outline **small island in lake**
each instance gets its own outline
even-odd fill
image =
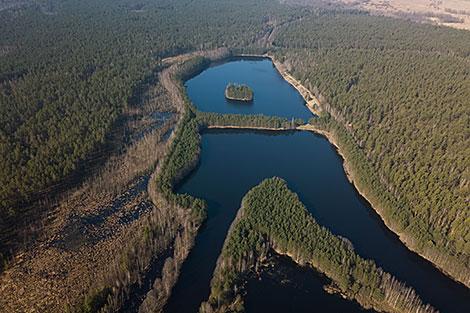
[[[245,101],[252,101],[253,99],[253,92],[251,88],[249,86],[245,85],[241,85],[230,83],[226,86],[225,93],[225,97],[230,100]]]

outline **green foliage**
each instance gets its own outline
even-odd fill
[[[286,118],[277,117],[273,116],[257,115],[229,114],[223,114],[203,112],[197,111],[197,118],[198,122],[202,127],[217,126],[229,126],[261,128],[286,129],[293,129],[305,123],[302,119],[298,119],[290,120]]]
[[[470,139],[468,133],[470,88],[469,79],[470,36],[468,32],[358,14],[330,13],[308,18],[280,29],[275,41],[278,58],[287,60],[292,73],[321,98],[326,110],[337,123],[327,123],[342,139],[348,150],[347,158],[353,160],[363,190],[374,191],[374,198],[382,209],[387,220],[410,239],[412,246],[432,259],[441,261],[440,266],[452,271],[454,276],[466,275],[470,258],[470,223],[468,206],[469,192]]]
[[[230,83],[226,86],[225,93],[225,97],[231,100],[248,101],[252,101],[253,99],[253,92],[251,88],[249,86],[245,85],[241,85]]]
[[[399,19],[380,16],[372,16],[363,12],[339,11],[323,10],[297,21],[291,23],[279,29],[279,34],[275,37],[274,45],[279,48],[286,48],[294,50],[325,51],[337,52],[344,51],[374,51],[380,54],[386,55],[392,52],[418,52],[424,55],[452,55],[458,57],[470,57],[470,43],[468,39],[469,35],[467,31],[443,27],[438,27],[416,23]],[[354,64],[357,60],[351,59],[344,60]],[[403,59],[402,63],[406,64],[410,61]],[[310,64],[309,60],[305,60],[305,64]],[[311,70],[307,66],[304,71]],[[342,69],[338,65],[336,69]]]
[[[187,174],[195,167],[198,161],[200,150],[200,141],[199,126],[195,118],[191,118],[191,113],[187,113],[184,117],[174,141],[169,154],[165,160],[160,174],[157,178],[157,185],[160,190],[167,201],[181,206],[185,208],[190,208],[198,216],[200,221],[205,220],[205,204],[203,200],[197,199],[187,194],[177,194],[173,192],[174,186]]]
[[[267,48],[256,45],[257,40],[271,30],[273,24],[280,25],[275,33],[272,52],[281,60],[287,60],[294,76],[322,97],[330,115],[315,122],[338,135],[359,172],[358,184],[373,191],[374,200],[384,204],[384,213],[398,228],[411,235],[421,249],[435,249],[462,266],[469,264],[470,244],[468,201],[470,188],[468,119],[470,36],[467,32],[356,13],[317,11],[313,14],[306,9],[280,5],[277,1],[263,0],[145,1],[137,5],[131,0],[76,1],[65,0],[55,8],[53,14],[45,14],[35,7],[0,11],[0,152],[0,222],[8,215],[21,215],[19,206],[34,195],[49,190],[96,156],[105,154],[107,138],[124,110],[132,101],[140,83],[168,56],[190,51],[229,47],[234,51],[264,53]],[[204,218],[204,203],[188,195],[173,194],[174,185],[197,163],[199,151],[199,128],[212,125],[228,125],[287,128],[302,124],[273,117],[254,117],[200,113],[194,119],[195,109],[187,102],[188,108],[157,185],[171,202],[193,209],[200,219]],[[352,284],[374,267],[366,264],[359,267],[346,266],[345,273],[336,277],[339,284],[359,294],[369,284]],[[184,64],[185,69],[175,78],[183,81],[209,65],[206,59],[198,58]],[[302,258],[311,256],[292,241],[279,234],[279,245],[300,251]],[[242,244],[262,252],[262,236]],[[342,250],[341,242],[330,249]],[[332,258],[331,264],[336,266],[339,258]]]
[[[357,255],[348,241],[335,235],[317,223],[300,201],[297,195],[289,190],[284,180],[277,178],[266,179],[248,192],[242,202],[242,207],[226,240],[213,280],[209,305],[216,307],[229,308],[242,284],[243,276],[260,258],[264,257],[271,246],[277,251],[291,255],[297,263],[309,264],[329,277],[345,295],[358,300],[361,304],[388,311],[413,312],[421,308],[425,312],[433,312],[432,308],[423,305],[412,289],[396,282],[389,274],[385,273],[370,260],[366,260]]]
[[[163,0],[155,2],[145,1],[137,5],[131,0],[116,1],[74,1],[68,0],[53,8],[53,14],[45,14],[36,6],[0,11],[0,54],[0,214],[20,214],[19,205],[48,188],[55,186],[84,165],[84,161],[106,152],[104,143],[123,110],[131,101],[138,86],[159,64],[160,60],[168,56],[201,49],[206,50],[221,47],[248,47],[264,27],[266,14],[276,16],[281,22],[297,12],[293,9],[284,10],[277,2],[245,0],[235,2],[226,0],[175,1]]]
[[[192,58],[181,64],[178,72],[174,78],[178,81],[183,85],[184,82],[197,75],[207,68],[210,64],[210,60],[203,57],[197,56]]]

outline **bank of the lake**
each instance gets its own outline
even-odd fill
[[[306,107],[311,111],[311,113],[317,116],[321,115],[321,103],[318,97],[301,83],[301,82],[291,75],[285,65],[278,61],[273,55],[269,54],[264,54],[260,55],[254,54],[240,54],[236,57],[243,58],[263,58],[270,59],[273,64],[278,72],[291,86],[297,90],[300,95],[304,98]]]
[[[297,129],[315,132],[324,135],[336,148],[338,152],[342,157],[344,161],[343,166],[348,178],[362,196],[370,203],[372,208],[377,212],[386,226],[397,235],[405,246],[412,251],[430,262],[440,271],[451,279],[463,284],[468,288],[470,282],[460,280],[454,272],[449,271],[446,267],[441,264],[442,259],[432,255],[432,251],[423,250],[416,245],[416,240],[410,235],[400,230],[398,225],[391,219],[386,217],[384,204],[379,202],[377,197],[373,197],[374,187],[359,184],[358,182],[361,176],[358,169],[360,164],[353,165],[350,161],[350,157],[347,157],[353,152],[343,148],[347,145],[341,140],[339,135],[335,132],[330,131],[316,125],[306,124],[298,127]],[[342,128],[343,131],[347,133],[347,131],[343,125],[336,121],[336,125]],[[320,111],[317,112],[321,114],[321,103],[317,100],[319,105]],[[387,208],[390,210],[399,208]]]
[[[435,270],[432,266],[415,255],[405,248],[397,238],[389,233],[377,215],[371,214],[371,210],[366,202],[361,214],[369,215],[368,219],[372,221],[367,224],[377,230],[371,231],[366,231],[367,227],[357,230],[363,234],[351,232],[349,236],[347,230],[345,237],[352,239],[353,243],[358,249],[361,255],[370,258],[375,259],[380,266],[385,266],[385,269],[414,287],[417,286],[418,294],[424,294],[425,300],[431,302],[431,304],[438,303],[437,307],[443,311],[454,312],[455,310],[448,308],[468,308],[468,303],[467,298],[468,291],[457,286]],[[186,265],[197,268],[194,258],[198,259],[203,258],[206,264],[212,262],[204,258],[205,255],[213,253],[213,250],[217,250],[217,244],[213,244],[208,247],[205,254],[201,252],[205,249],[198,248],[201,242],[205,240],[200,238],[207,238],[206,232],[209,224],[212,224],[211,217],[213,209],[212,203],[213,199],[220,204],[220,199],[215,200],[214,195],[206,194],[202,193],[198,195],[193,192],[195,190],[187,189],[189,193],[208,200],[209,218],[206,225],[200,232],[195,246],[183,268],[182,276],[185,276],[185,269]],[[346,219],[344,209],[334,216],[325,217],[330,222],[321,223],[331,229],[336,233],[343,235],[345,234],[344,230],[351,227],[347,224],[356,219],[353,217]],[[177,284],[176,289],[175,299],[181,299],[183,289],[188,289],[183,285],[187,285],[184,281],[189,282],[196,277],[192,276],[192,279],[184,278]],[[207,147],[204,147],[204,134],[203,136],[203,143],[201,153],[201,161],[198,167],[191,177],[199,173],[201,169],[201,164],[204,159],[204,154]],[[304,156],[314,156],[315,152],[308,153],[305,149],[306,145],[302,145],[290,149],[301,150]],[[192,291],[197,290],[196,293],[205,293],[204,288],[206,283],[197,283],[197,288],[191,288]],[[253,151],[261,149],[261,143],[256,148],[246,150],[240,146],[239,149],[243,151],[249,151],[248,155],[253,155]],[[182,186],[177,191],[184,192],[186,186],[191,179],[189,178],[183,182]],[[168,307],[173,311],[178,312],[178,308],[170,304],[178,300],[171,300]],[[350,185],[344,173],[342,160],[340,159],[339,166],[348,184]],[[430,287],[429,280],[434,281],[434,288],[437,284],[437,291]],[[268,160],[278,153],[273,151],[273,153],[262,160]],[[374,233],[372,240],[370,234],[363,239],[359,239],[364,236],[364,232],[369,233]],[[225,187],[229,190],[236,189],[240,186],[235,185],[230,187]],[[200,184],[200,186],[213,186],[205,181]],[[353,202],[343,207],[353,207],[358,205]],[[297,105],[295,101],[291,101],[289,105],[293,108]],[[196,305],[205,296],[199,296],[199,300],[195,300],[194,305]],[[285,160],[282,164],[296,162],[292,160]],[[236,173],[235,178],[240,174],[247,175],[248,172],[240,171],[244,173]],[[236,169],[239,165],[239,163],[230,165]],[[211,233],[212,237],[216,236],[221,232]],[[224,142],[220,142],[219,145],[227,148]],[[357,195],[360,202],[364,202],[363,198]],[[214,146],[208,150],[214,154]],[[237,178],[236,182],[243,182],[243,179]],[[208,273],[207,276],[210,277],[210,270],[206,269]],[[318,212],[312,212],[316,218]],[[332,199],[335,200],[339,196],[335,195]],[[385,249],[386,245],[394,248]],[[183,297],[187,303],[188,297]],[[217,225],[223,229],[224,225]],[[214,265],[207,264],[208,268]],[[208,171],[213,173],[216,169]],[[309,187],[312,183],[310,177]],[[328,181],[328,176],[323,178]],[[257,164],[257,170],[261,165]],[[236,137],[240,137],[239,132]],[[273,132],[271,136],[276,136]],[[226,177],[231,177],[228,173]],[[297,192],[297,187],[293,189]],[[300,193],[301,198],[304,193]],[[232,133],[237,131],[233,129]],[[261,178],[267,177],[261,175]],[[236,201],[232,203],[233,207]],[[307,207],[310,208],[307,201]],[[320,213],[320,222],[322,218]],[[236,156],[238,153],[233,152]],[[221,181],[219,184],[224,185]],[[348,196],[347,198],[355,199]],[[301,105],[305,102],[301,101]],[[282,147],[279,151],[283,151]],[[253,162],[251,160],[245,162]],[[278,165],[270,165],[275,167]],[[194,280],[191,284],[195,284]],[[295,172],[297,170],[291,169]],[[194,256],[199,255],[200,257]],[[229,164],[224,165],[229,166]],[[323,184],[323,182],[318,183]]]
[[[211,284],[211,294],[208,301],[201,306],[203,313],[236,311],[243,301],[242,297],[244,277],[259,266],[272,250],[279,254],[287,255],[298,264],[314,268],[323,273],[333,281],[330,290],[337,290],[347,298],[356,300],[364,306],[387,312],[429,313],[436,312],[433,308],[423,304],[413,290],[397,281],[389,274],[378,268],[373,261],[364,259],[357,255],[349,241],[334,235],[328,230],[320,226],[300,201],[297,195],[290,190],[285,181],[276,176],[265,180],[250,190],[243,198],[241,206],[226,238]]]
[[[306,121],[313,116],[304,103],[304,99],[291,84],[287,83],[277,70],[269,58],[262,57],[252,58],[240,58],[235,56],[222,61],[212,63],[209,67],[195,77],[191,77],[185,82],[186,92],[191,101],[199,111],[226,114],[262,115],[282,117],[290,119],[300,118]],[[246,84],[253,90],[254,100],[241,105],[225,98],[225,88],[229,83]]]
[[[413,237],[399,230],[399,227],[395,225],[393,221],[385,217],[383,204],[375,201],[371,194],[373,186],[362,186],[357,183],[360,176],[358,173],[357,167],[352,165],[348,157],[348,152],[341,148],[340,140],[337,134],[313,125],[304,125],[297,128],[301,130],[312,131],[323,135],[337,148],[338,152],[344,160],[343,166],[350,182],[354,185],[360,194],[370,203],[372,208],[378,213],[386,226],[399,237],[402,242],[412,251],[424,258],[433,264],[438,270],[442,272],[450,278],[459,282],[469,287],[470,282],[460,280],[457,275],[449,270],[441,264],[441,258],[430,255],[431,251],[424,251],[416,246],[416,241]],[[260,58],[267,58],[271,60],[281,76],[295,88],[304,99],[306,107],[315,115],[320,116],[322,112],[327,112],[318,96],[311,91],[298,80],[290,74],[286,66],[280,62],[271,54],[267,53],[262,55],[252,54],[240,54],[239,57]],[[340,128],[345,126],[338,124]]]
[[[370,203],[372,208],[377,212],[386,226],[399,237],[406,247],[432,263],[438,270],[442,272],[450,278],[460,282],[469,287],[468,282],[460,281],[455,275],[440,264],[440,260],[433,257],[429,254],[416,246],[416,240],[411,236],[401,231],[393,221],[385,217],[383,204],[375,200],[371,193],[373,188],[372,186],[365,186],[358,184],[359,175],[356,167],[349,161],[348,152],[341,148],[340,140],[337,134],[314,125],[307,124],[298,127],[299,130],[303,130],[312,131],[323,135],[336,147],[338,152],[342,157],[344,161],[343,166],[348,178],[362,196]],[[238,58],[267,59],[271,60],[278,73],[303,97],[305,106],[316,116],[320,116],[322,111],[326,111],[318,97],[298,80],[290,74],[286,66],[280,62],[270,53],[264,54],[241,54],[234,56]],[[237,127],[231,127],[225,126],[225,128],[239,128]],[[338,126],[342,127],[339,123]]]

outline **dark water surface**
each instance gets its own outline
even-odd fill
[[[298,193],[301,200],[319,223],[328,228],[335,234],[348,238],[362,257],[372,259],[386,271],[415,288],[423,300],[444,312],[470,312],[470,290],[446,277],[425,260],[408,250],[393,233],[388,230],[374,211],[349,182],[344,172],[341,159],[331,144],[323,137],[307,132],[251,132],[233,131],[208,131],[202,135],[200,165],[184,182],[177,191],[205,199],[208,203],[208,219],[198,235],[195,246],[184,264],[178,281],[166,309],[170,313],[186,313],[197,312],[200,303],[208,298],[211,278],[228,229],[246,192],[266,178],[278,176],[286,180],[290,189]],[[262,293],[267,290],[276,301],[288,303],[296,300],[298,308],[312,306],[312,311],[325,312],[339,312],[331,305],[324,304],[337,300],[339,305],[351,305],[341,312],[357,312],[357,304],[345,301],[335,295],[324,303],[325,292],[317,288],[306,297],[304,292],[287,291],[284,285],[271,282],[265,285],[261,282],[251,285],[250,293],[247,297],[247,312],[263,312],[272,306],[269,297]],[[310,275],[306,285],[319,283],[315,275]],[[227,76],[232,72],[232,63],[228,63]],[[297,98],[291,101],[296,104]]]
[[[281,313],[290,312],[301,313],[324,312],[345,312],[349,313],[362,312],[375,312],[371,310],[365,310],[357,303],[341,298],[336,295],[330,294],[324,291],[323,286],[330,282],[324,277],[310,268],[304,267],[300,267],[288,257],[280,256],[274,256],[272,264],[263,270],[259,276],[249,278],[246,286],[247,294],[245,297],[245,308],[246,312],[258,312]],[[281,292],[282,296],[278,296]]]
[[[305,105],[305,101],[295,88],[288,84],[277,71],[270,59],[262,58],[254,59],[235,59],[228,62],[210,67],[194,78],[189,80],[185,84],[188,95],[192,101],[199,110],[207,112],[246,114],[260,114],[290,118],[301,118],[306,120],[312,117],[312,115]],[[252,102],[244,102],[227,100],[224,95],[225,88],[228,83],[246,84],[251,87],[254,93],[254,98]]]

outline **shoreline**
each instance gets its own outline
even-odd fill
[[[367,195],[367,191],[363,190],[355,183],[356,175],[346,155],[339,146],[338,141],[333,134],[309,124],[297,126],[297,130],[304,130],[314,132],[324,136],[335,148],[343,160],[343,168],[348,179],[362,197],[369,203],[371,207],[377,214],[388,230],[395,234],[398,238],[407,248],[409,250],[431,263],[433,267],[437,269],[446,276],[454,281],[463,285],[469,289],[468,283],[465,282],[455,277],[447,270],[437,264],[423,252],[418,251],[409,241],[406,234],[397,231],[391,226],[391,222],[387,220],[382,216],[383,208],[369,199],[371,198]],[[317,115],[321,111],[317,111],[310,107],[307,100],[304,95],[299,89],[306,90],[311,94],[309,90],[289,74],[283,66],[271,56],[267,54],[262,56],[271,59],[276,68],[281,75],[283,77],[293,86],[297,89],[304,99],[308,108],[309,108],[311,112]],[[289,79],[291,79],[297,83],[302,88],[299,88],[295,85],[291,83]],[[315,97],[316,102],[319,108],[321,108],[319,100]]]
[[[396,231],[389,220],[386,220],[382,214],[383,208],[370,200],[369,192],[360,188],[356,183],[357,175],[346,155],[346,152],[340,146],[339,141],[334,134],[310,124],[304,124],[292,129],[249,126],[221,125],[214,125],[206,126],[206,129],[230,129],[270,131],[308,131],[325,137],[328,141],[335,149],[342,159],[343,168],[348,180],[354,187],[358,194],[366,200],[374,212],[388,230],[392,232],[401,243],[410,251],[418,255],[427,261],[441,273],[453,281],[468,287],[464,282],[456,278],[446,270],[439,266],[435,263],[423,253],[415,250],[406,237],[406,234]],[[245,55],[239,54],[231,57],[247,57],[268,58],[272,61],[278,72],[283,78],[297,90],[304,99],[306,107],[315,115],[320,115],[321,109],[319,100],[304,86],[298,81],[290,75],[284,67],[270,55]],[[318,106],[319,110],[315,109],[314,105]]]
[[[391,298],[379,299],[371,297],[371,293],[356,293],[353,288],[345,286],[340,288],[341,280],[330,267],[322,265],[321,258],[315,258],[316,248],[312,248],[312,254],[306,256],[291,249],[288,244],[283,243],[275,233],[272,238],[269,231],[262,240],[268,244],[263,248],[263,252],[250,254],[250,259],[244,263],[243,255],[248,256],[247,250],[236,254],[242,256],[233,260],[233,250],[227,249],[234,240],[239,240],[240,232],[234,239],[233,232],[247,213],[245,205],[251,206],[247,196],[262,183],[249,190],[241,201],[241,205],[227,233],[222,250],[219,255],[211,282],[211,291],[206,301],[202,303],[201,308],[211,308],[216,310],[202,310],[202,312],[224,312],[232,307],[237,299],[243,298],[247,291],[242,288],[241,292],[235,290],[235,294],[222,301],[222,306],[214,300],[227,289],[226,284],[232,284],[232,275],[243,280],[247,273],[252,271],[259,275],[259,265],[263,266],[263,262],[274,256],[287,257],[296,267],[305,268],[328,280],[321,283],[325,292],[331,293],[350,301],[354,302],[364,309],[373,309],[379,312],[399,312],[403,311],[410,312],[438,312],[429,304],[425,303],[411,286],[402,285],[395,300]],[[408,303],[412,305],[419,304],[416,308],[396,306],[398,297],[403,297],[405,301],[411,293],[415,299]],[[383,290],[385,294],[395,288],[393,284],[386,283],[379,286],[369,286],[375,290]],[[303,203],[297,198],[303,211],[313,222],[316,227],[322,227],[315,220]],[[383,272],[378,265],[374,265],[379,277],[390,275],[394,277],[392,273]],[[341,237],[328,232],[320,238],[335,238],[341,241]],[[259,228],[251,225],[250,231],[262,233],[266,226]],[[247,221],[252,221],[255,226],[258,216],[247,216]],[[297,240],[297,245],[309,242],[303,237]],[[265,223],[270,224],[268,216],[261,215],[261,219],[265,219]],[[285,217],[289,218],[299,216],[299,211]],[[275,176],[271,178],[267,178],[263,182],[274,179],[282,179]],[[353,249],[352,254],[362,259]],[[229,277],[225,274],[228,267]],[[353,280],[360,282],[361,277]],[[239,263],[246,264],[240,267]],[[350,270],[355,269],[354,264]],[[324,247],[323,249],[321,253],[325,253]],[[258,193],[256,197],[262,196]],[[292,190],[288,190],[296,195]],[[343,246],[344,250],[348,248]]]
[[[357,191],[369,204],[389,231],[396,235],[400,241],[405,245],[407,249],[418,255],[430,263],[443,274],[454,281],[469,288],[469,283],[459,279],[452,274],[447,270],[435,262],[423,252],[418,250],[410,241],[414,238],[409,239],[407,234],[396,231],[392,225],[392,221],[385,219],[383,215],[383,208],[372,201],[368,195],[367,191],[361,189],[355,182],[357,174],[355,174],[351,164],[346,156],[345,152],[341,149],[337,139],[334,134],[318,128],[309,124],[297,126],[296,130],[310,131],[322,135],[333,145],[343,161],[343,168],[348,179]],[[259,55],[253,54],[239,54],[238,57],[253,57],[266,58],[270,59],[281,76],[299,92],[306,102],[305,104],[310,111],[315,115],[320,115],[321,111],[321,102],[312,93],[309,89],[304,86],[290,74],[288,73],[287,69],[270,54]],[[316,104],[319,110],[315,109]]]
[[[251,54],[238,54],[233,57],[243,57],[262,58],[266,58],[271,60],[277,71],[285,81],[287,81],[292,87],[296,89],[303,98],[307,107],[315,116],[319,116],[321,113],[321,107],[319,99],[307,88],[303,86],[301,82],[294,78],[282,64],[275,59],[272,55],[268,54],[261,55]]]
[[[249,99],[250,98],[237,98],[226,95],[225,94],[225,98],[230,101],[234,101],[246,103],[249,103],[253,101],[253,98]]]
[[[208,129],[215,129],[213,130],[220,129],[232,129],[251,130],[255,130],[274,131],[272,132],[281,131],[293,131],[300,130],[297,128],[274,128],[266,127],[250,126],[246,126],[226,125],[210,125],[205,127]]]
[[[374,206],[372,202],[367,195],[367,193],[359,188],[354,181],[356,176],[349,163],[344,152],[340,147],[338,141],[334,135],[326,131],[309,124],[304,124],[292,129],[284,128],[276,128],[248,126],[237,126],[231,125],[219,126],[215,125],[207,126],[207,129],[211,129],[215,130],[220,129],[238,129],[250,131],[251,130],[257,130],[277,132],[288,131],[307,131],[324,137],[335,149],[341,158],[345,174],[348,180],[354,187],[358,194],[368,202],[370,206],[377,215],[377,216],[387,229],[392,232],[401,243],[404,244],[407,249],[423,258],[444,275],[453,281],[466,287],[466,284],[455,278],[445,270],[440,267],[425,256],[412,248],[404,238],[405,234],[394,231],[387,221],[382,217],[380,209],[377,208],[380,206]]]
[[[422,257],[431,263],[435,268],[455,282],[465,284],[454,278],[449,274],[423,255],[409,247],[402,234],[395,232],[384,219],[381,213],[381,208],[378,206],[374,206],[367,196],[367,192],[361,189],[356,185],[355,180],[356,175],[351,168],[351,164],[346,157],[345,152],[340,147],[336,136],[332,133],[318,128],[313,125],[305,124],[292,128],[278,128],[251,126],[219,125],[214,125],[206,126],[205,129],[230,129],[270,131],[308,131],[325,137],[331,145],[333,145],[343,161],[343,168],[350,183],[354,186],[357,191],[369,204],[378,217],[384,224],[386,228],[399,238],[396,238],[407,247],[411,251]],[[268,58],[272,61],[280,75],[299,92],[305,101],[305,104],[314,115],[318,115],[321,111],[309,106],[306,97],[312,94],[306,87],[302,85],[289,74],[287,72],[285,68],[277,68],[281,66],[272,56],[266,55],[250,55],[250,57]],[[185,93],[185,89],[176,88],[180,98]],[[232,57],[249,57],[244,55],[235,55]],[[193,233],[194,237],[200,232],[197,230]],[[169,292],[168,298],[171,297],[172,291]],[[198,132],[201,134],[204,128],[203,128]],[[222,61],[228,58],[222,57]],[[220,58],[215,62],[220,62]],[[183,112],[186,110],[183,106]],[[212,63],[215,61],[211,59]],[[306,89],[309,93],[305,92]]]

